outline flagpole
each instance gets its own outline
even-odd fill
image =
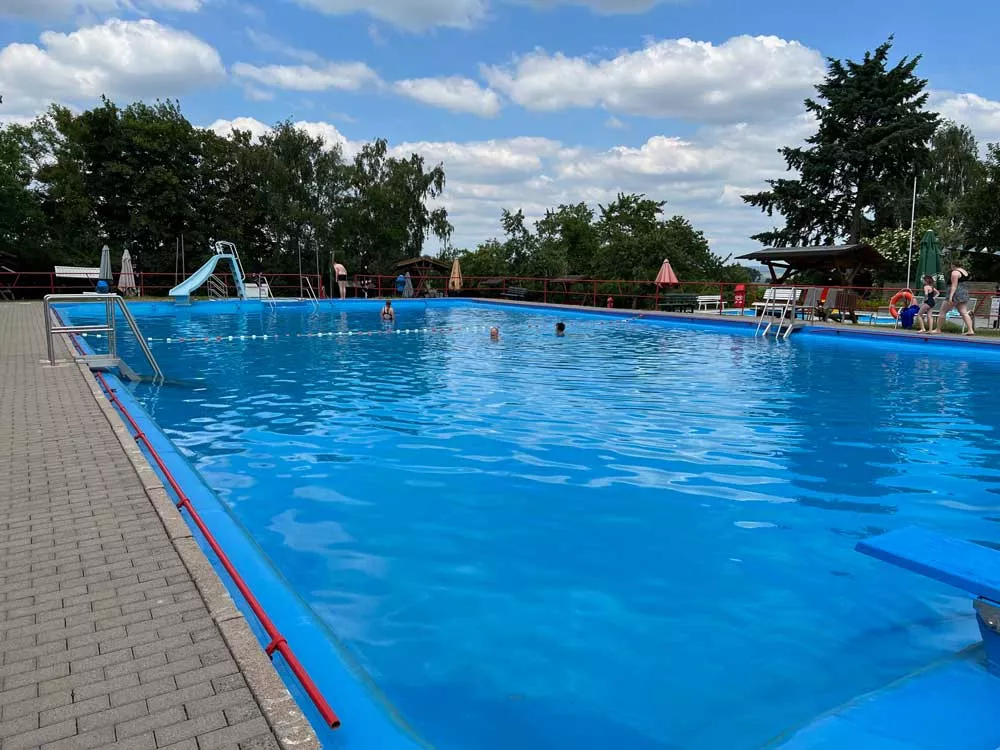
[[[912,256],[914,237],[915,215],[915,208],[917,189],[917,177],[915,174],[913,186],[913,195],[911,207],[911,223],[909,237],[908,262],[906,288],[909,289],[911,281]]]

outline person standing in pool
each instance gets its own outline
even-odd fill
[[[395,313],[391,303],[391,300],[387,298],[381,312],[381,318],[383,322],[394,323],[395,319]]]
[[[967,307],[970,297],[969,283],[972,275],[957,261],[953,261],[950,265],[949,286],[948,295],[941,308],[935,333],[942,333],[946,315],[952,308],[956,308],[965,324],[966,330],[964,335],[971,336],[975,335],[973,320],[969,314]]]
[[[932,327],[931,311],[933,310],[936,304],[936,300],[937,290],[934,284],[934,278],[928,274],[923,277],[924,284],[923,289],[925,298],[920,307],[916,317],[919,325],[919,331],[924,332]],[[925,325],[925,317],[926,319],[926,328]]]
[[[561,337],[565,335],[565,330],[566,328],[565,323],[560,321],[556,323],[555,330],[555,336]]]

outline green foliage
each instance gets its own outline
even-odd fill
[[[772,246],[831,244],[841,241],[852,243],[895,224],[895,201],[901,185],[929,161],[928,142],[937,128],[938,114],[923,111],[927,100],[926,81],[914,75],[920,56],[888,66],[892,39],[866,54],[861,62],[830,59],[825,80],[817,86],[818,99],[806,99],[806,109],[818,119],[818,129],[804,147],[785,147],[780,150],[790,171],[798,171],[798,178],[769,180],[770,190],[744,197],[745,201],[771,216],[777,211],[785,219],[785,226],[753,237]]]
[[[523,211],[504,210],[501,217],[504,239],[485,242],[473,251],[450,251],[446,258],[460,257],[464,276],[498,277],[505,276],[560,278],[570,276],[615,280],[653,281],[665,257],[669,259],[681,280],[751,281],[751,270],[736,266],[725,266],[711,251],[705,236],[680,215],[663,219],[664,201],[655,201],[639,194],[620,194],[614,202],[600,207],[598,216],[585,204],[562,205],[546,213],[531,229],[527,226]]]
[[[427,168],[421,156],[391,157],[383,140],[366,145],[352,162],[345,161],[342,151],[283,122],[257,141],[248,133],[236,133],[230,140],[190,125],[176,102],[136,103],[121,109],[105,98],[100,106],[77,114],[56,105],[29,127],[10,125],[0,127],[0,250],[13,254],[23,270],[49,270],[53,262],[96,264],[100,248],[105,242],[118,252],[128,246],[139,270],[173,272],[176,242],[182,236],[188,248],[206,248],[209,240],[226,239],[237,243],[249,271],[318,273],[326,269],[331,251],[353,271],[388,272],[398,260],[420,254],[430,234],[446,240],[452,231],[445,210],[426,205],[442,193],[446,180],[442,167]]]

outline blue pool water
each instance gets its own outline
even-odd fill
[[[134,394],[220,497],[274,565],[418,734],[437,748],[749,748],[975,639],[968,598],[853,552],[857,539],[913,523],[996,544],[1000,518],[1000,358],[947,347],[902,346],[802,335],[780,343],[752,338],[752,326],[693,327],[562,312],[568,336],[554,337],[555,313],[479,304],[400,305],[395,333],[383,333],[375,304],[208,314],[213,308],[135,307],[172,386],[136,386]],[[222,342],[175,342],[176,337],[220,337]],[[490,342],[485,328],[499,325],[502,341]]]

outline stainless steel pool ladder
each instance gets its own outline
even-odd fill
[[[301,276],[302,279],[305,283],[304,291],[307,291],[307,298],[312,301],[314,309],[319,309],[319,304],[318,299],[308,276]]]
[[[777,321],[777,326],[774,331],[775,338],[787,339],[794,329],[796,311],[796,301],[799,293],[798,289],[792,288],[782,308]],[[761,319],[758,323],[755,335],[759,334],[764,337],[768,335],[775,324],[773,312],[766,326],[761,332],[761,327],[768,312],[777,309],[776,305],[763,308]],[[784,324],[787,317],[787,328]]]
[[[118,356],[116,308],[120,309],[125,320],[139,344],[142,351],[152,368],[155,378],[162,380],[164,375],[124,300],[119,294],[52,294],[44,296],[44,309],[47,339],[47,353],[51,366],[56,364],[54,338],[55,334],[94,333],[102,333],[108,336],[108,354],[79,355],[74,359],[88,365],[93,369],[105,367],[116,367],[129,379],[137,381],[142,378]],[[103,325],[67,325],[55,324],[52,306],[53,302],[94,303],[103,303],[105,312],[105,321]]]

